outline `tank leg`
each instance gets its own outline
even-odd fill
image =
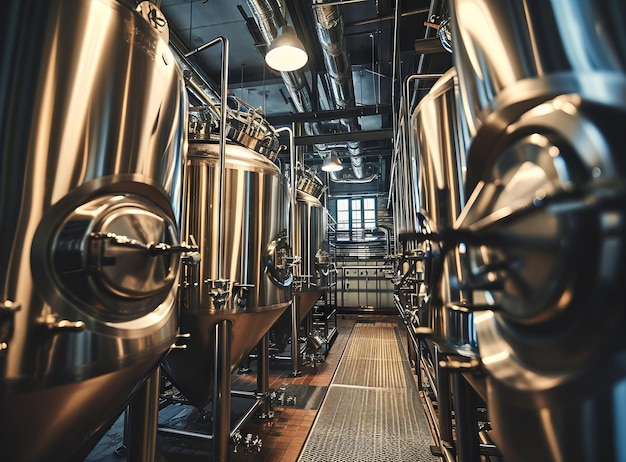
[[[231,339],[232,333],[230,322],[226,319],[217,323],[214,328],[215,329],[214,350],[215,354],[214,369],[214,375],[215,381],[213,391],[213,432],[212,439],[213,443],[214,461],[219,462],[225,462],[228,460],[230,436],[231,379],[230,354]]]
[[[266,333],[258,344],[257,367],[257,376],[256,391],[257,397],[261,399],[256,418],[260,420],[271,420],[274,414],[269,399],[269,333]]]
[[[450,372],[440,367],[439,362],[441,355],[436,347],[434,360],[436,369],[436,380],[439,399],[438,404],[438,413],[439,427],[441,438],[442,452],[445,446],[452,447],[453,440],[452,423],[451,395]]]
[[[457,439],[456,444],[457,456],[460,461],[465,462],[481,462],[480,450],[479,429],[478,429],[476,400],[473,391],[460,372],[452,373],[453,391],[453,396],[455,412],[456,433]]]
[[[136,461],[154,462],[156,458],[156,441],[158,418],[158,408],[160,380],[160,367],[157,367],[154,371],[143,384],[126,409],[125,422],[125,432],[126,458],[127,462]]]
[[[292,314],[291,356],[292,366],[292,376],[296,377],[302,375],[302,371],[300,369],[300,359],[299,336],[299,299],[298,295],[294,295],[292,298],[291,314]]]

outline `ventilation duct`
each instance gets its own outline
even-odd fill
[[[354,91],[352,81],[351,67],[348,62],[343,39],[343,20],[337,9],[326,5],[316,6],[318,25],[318,36],[324,49],[324,59],[328,74],[331,79],[333,97],[338,108],[343,109],[354,107]],[[268,46],[277,37],[279,28],[286,24],[285,18],[276,0],[248,0],[247,3]],[[281,76],[297,110],[301,112],[313,112],[313,108],[311,91],[303,71],[299,70],[290,72],[281,72]],[[364,178],[363,159],[360,157],[363,151],[362,141],[348,142],[348,150],[354,175],[357,179]],[[346,131],[358,131],[360,127],[356,117],[341,119],[341,123]],[[305,123],[305,132],[315,135],[321,134],[319,123]],[[333,179],[337,179],[336,174],[332,174]]]
[[[329,5],[319,4],[314,6],[317,23],[317,35],[323,50],[324,62],[330,80],[334,101],[338,109],[347,109],[355,107],[355,100],[351,66],[346,52],[343,33],[344,29],[343,19],[336,5]],[[358,179],[362,179],[364,175],[364,168],[362,156],[363,148],[361,140],[348,143],[348,150],[354,175]],[[360,130],[360,126],[356,117],[341,118],[342,124],[348,132]]]
[[[248,0],[247,3],[265,40],[268,45],[278,36],[278,30],[287,24],[279,5],[276,0]],[[281,76],[296,108],[300,112],[312,112],[313,110],[311,91],[303,71],[301,70],[286,72],[280,72]],[[305,128],[306,132],[313,135],[321,134],[319,124],[315,123],[306,123]]]

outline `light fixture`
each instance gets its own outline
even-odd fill
[[[321,167],[323,171],[331,172],[332,171],[339,171],[343,169],[343,165],[340,159],[334,154],[330,154],[325,158]]]
[[[295,30],[292,26],[286,25],[280,28],[278,32],[278,36],[273,40],[265,56],[266,63],[272,68],[278,71],[294,71],[303,67],[308,60],[308,56],[301,41],[296,36]]]

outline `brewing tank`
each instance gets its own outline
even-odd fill
[[[301,169],[297,182],[295,223],[293,251],[294,255],[300,256],[300,263],[294,270],[295,275],[302,276],[302,290],[319,288],[327,284],[325,266],[328,261],[329,252],[328,241],[328,224],[327,211],[320,200],[325,188],[318,176],[312,171]]]
[[[166,30],[158,31],[138,12],[114,0],[10,1],[3,11],[12,27],[2,27],[0,48],[3,77],[0,87],[0,242],[0,460],[82,460],[123,409],[142,381],[154,370],[174,340],[177,323],[175,300],[179,267],[182,170],[186,131],[186,98],[182,76],[167,45]]]
[[[423,232],[442,236],[452,231],[465,202],[463,185],[465,172],[466,140],[464,136],[464,120],[458,108],[458,83],[456,71],[453,67],[441,77],[416,107],[411,117],[412,138],[410,143],[411,157],[415,159],[420,171],[416,186],[419,199],[419,210],[422,217]],[[464,292],[451,281],[463,281],[461,261],[463,257],[456,246],[443,244],[438,237],[422,244],[428,256],[425,266],[425,281],[428,302],[420,316],[422,325],[430,327],[434,333],[433,339],[441,351],[465,355],[475,355],[477,346],[472,314],[450,309],[449,304],[470,300],[472,295]]]
[[[185,184],[186,211],[183,229],[197,241],[200,254],[200,263],[195,278],[197,285],[186,281],[181,308],[181,332],[190,334],[187,350],[173,351],[163,362],[164,370],[194,406],[201,407],[211,401],[214,375],[214,349],[211,326],[222,320],[230,321],[232,330],[232,342],[230,346],[231,371],[239,364],[289,305],[292,276],[288,260],[291,254],[287,239],[289,194],[285,178],[278,167],[267,157],[247,147],[229,141],[226,145],[223,205],[219,203],[219,144],[216,138],[208,137],[204,139],[190,139]],[[230,281],[230,293],[217,302],[217,283],[226,279]],[[217,255],[220,231],[223,239],[222,274],[218,275]],[[218,230],[219,206],[223,206],[223,231]]]
[[[624,187],[626,180],[626,167],[622,153],[626,139],[623,128],[626,117],[626,47],[623,39],[625,4],[619,1],[481,1],[453,0],[449,2],[453,23],[454,62],[460,76],[463,106],[473,124],[466,185],[469,197],[458,228],[466,237],[471,287],[486,289],[490,303],[474,316],[482,366],[486,374],[488,410],[498,444],[507,461],[548,460],[625,460],[626,452],[620,436],[626,416],[623,404],[626,376],[622,369],[626,348],[622,335],[626,321],[621,286],[624,279]]]

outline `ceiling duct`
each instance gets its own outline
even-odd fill
[[[346,51],[344,40],[344,25],[343,18],[336,5],[315,4],[314,9],[316,14],[318,38],[323,50],[324,62],[331,84],[334,101],[338,109],[349,109],[355,107],[355,100],[351,68]],[[364,167],[361,155],[363,151],[362,141],[348,142],[348,150],[354,176],[358,179],[364,178]],[[356,117],[340,118],[342,124],[348,132],[360,130],[360,126]]]
[[[323,45],[325,65],[332,84],[332,91],[336,106],[340,109],[346,109],[355,107],[351,67],[348,61],[343,39],[343,19],[337,9],[329,5],[317,5],[318,38]],[[267,44],[271,43],[278,34],[278,30],[287,23],[277,0],[247,0],[248,5]],[[294,102],[296,109],[300,112],[313,112],[311,92],[303,70],[288,72],[281,72],[281,76]],[[363,159],[360,157],[363,151],[362,141],[348,142],[348,150],[354,175],[357,179],[364,178]],[[346,131],[359,131],[360,127],[356,117],[341,119],[342,125]],[[321,128],[317,122],[305,123],[305,131],[309,134],[316,135],[321,134]],[[321,151],[326,147],[316,145]]]
[[[277,1],[275,0],[247,0],[247,3],[268,46],[269,46],[278,35],[279,29],[287,24],[284,16]],[[312,102],[311,91],[303,71],[297,69],[296,71],[280,72],[282,78],[296,108],[300,112],[312,112],[314,109]],[[308,134],[321,134],[318,122],[312,123],[305,123],[305,129]]]

